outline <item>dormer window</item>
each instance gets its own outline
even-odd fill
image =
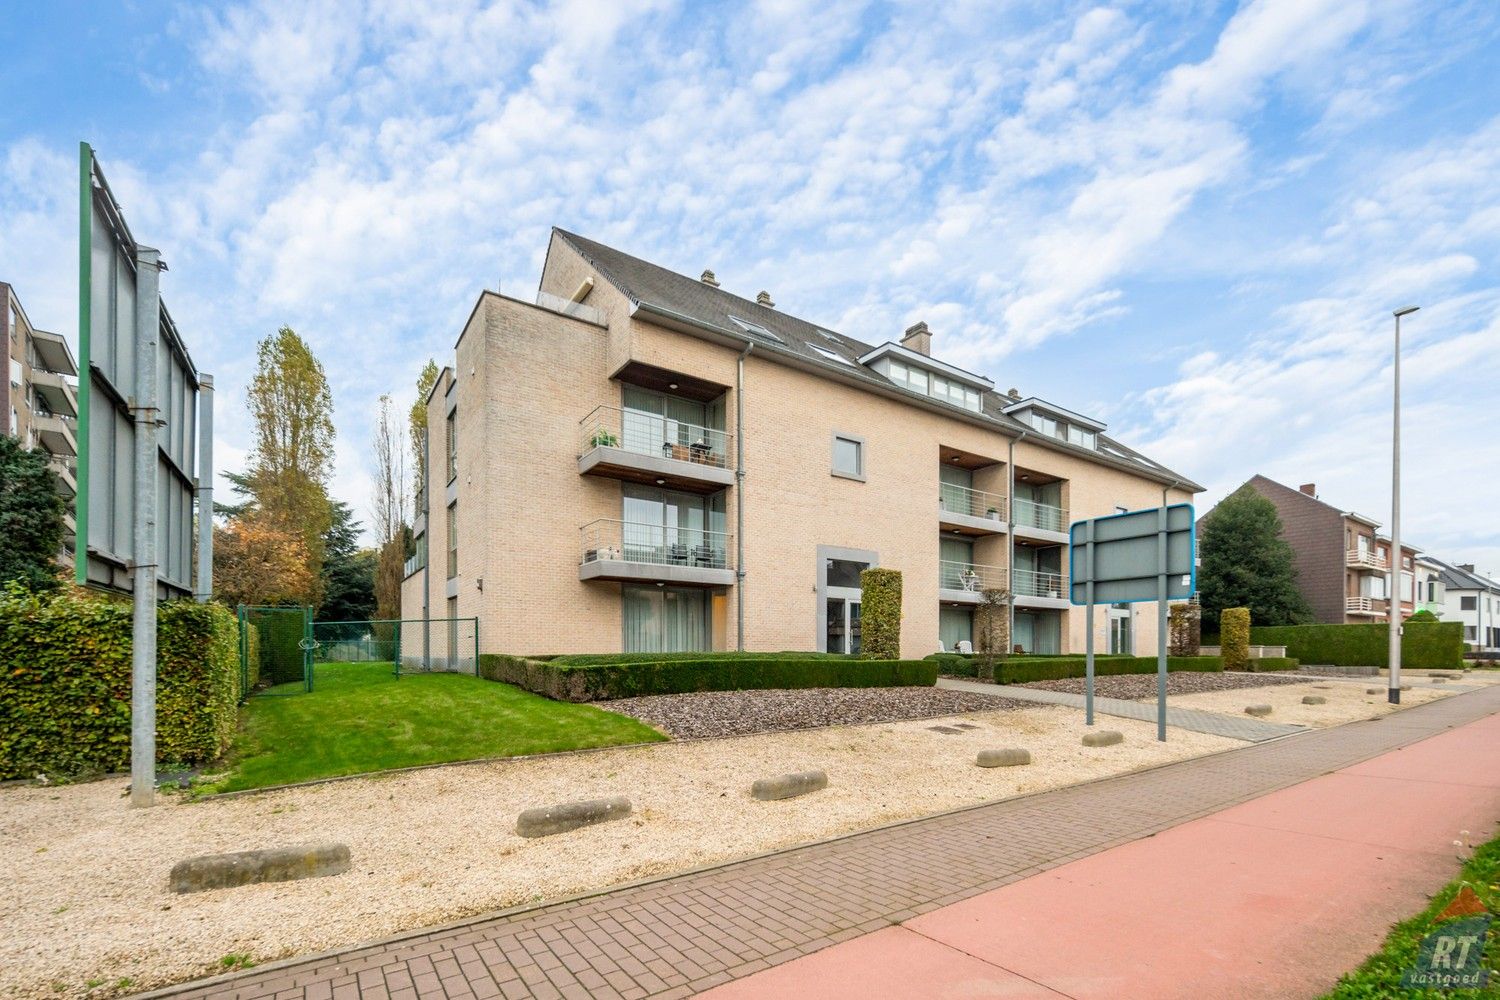
[[[946,401],[954,405],[976,412],[980,411],[980,395],[978,391],[957,381],[919,367],[895,360],[890,360],[886,371],[887,377],[900,386],[930,397]]]
[[[1091,449],[1096,448],[1096,434],[1092,431],[1076,425],[1068,424],[1067,429],[1067,440],[1072,444]]]

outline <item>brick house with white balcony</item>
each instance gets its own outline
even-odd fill
[[[1107,436],[1104,423],[1038,398],[997,391],[989,378],[940,359],[925,323],[866,342],[792,315],[765,293],[745,298],[723,289],[711,270],[694,279],[567,232],[553,229],[535,301],[482,293],[428,399],[428,482],[415,527],[418,548],[401,591],[404,618],[479,617],[482,649],[519,654],[717,649],[859,651],[862,568],[880,566],[903,571],[902,655],[915,658],[974,639],[974,612],[989,589],[1003,591],[1013,646],[1029,652],[1070,652],[1084,648],[1084,615],[1069,605],[1066,588],[1068,525],[1076,519],[1191,500],[1203,487]],[[1156,621],[1149,605],[1105,609],[1098,617],[1098,649],[1153,649]],[[446,636],[423,639],[438,654]]]

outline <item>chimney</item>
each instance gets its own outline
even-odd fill
[[[1306,483],[1299,486],[1299,491],[1309,496],[1316,498],[1317,494],[1315,483]]]
[[[1475,564],[1458,564],[1458,568],[1463,571],[1471,574],[1475,573]]]
[[[768,308],[774,308],[775,304],[772,299],[770,294],[767,290],[763,290],[758,293],[756,300],[758,304]]]
[[[711,269],[705,269],[702,273],[700,280],[703,283],[715,287],[721,287],[714,273]]]
[[[1017,387],[1013,387],[1007,393],[1008,397],[1012,400],[1018,401],[1022,399],[1022,397]]]
[[[901,341],[901,345],[920,354],[930,356],[931,334],[926,322],[919,322],[907,328]]]

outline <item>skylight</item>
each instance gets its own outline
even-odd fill
[[[831,361],[848,366],[853,367],[853,363],[845,357],[830,350],[811,344],[805,345],[819,356]]]
[[[730,314],[729,319],[750,335],[779,344],[785,344],[782,338],[760,325]]]

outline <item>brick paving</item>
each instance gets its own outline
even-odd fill
[[[1281,723],[1273,723],[1247,716],[1176,707],[1168,704],[1167,721],[1169,726],[1206,734],[1253,742],[1259,742],[1304,732],[1306,727]],[[987,691],[1011,699],[1082,709],[1086,706],[1086,695],[1046,689],[942,678],[937,682],[940,686],[957,690],[974,690]],[[1095,713],[1155,723],[1157,717],[1156,704],[1095,696]]]
[[[159,991],[149,996],[238,1000],[399,1000],[513,997],[676,997],[689,995],[1237,804],[1500,712],[1499,686],[1418,706],[1388,717],[1246,746],[1235,751],[916,821],[576,900],[486,917],[331,954],[269,965],[240,974]]]

